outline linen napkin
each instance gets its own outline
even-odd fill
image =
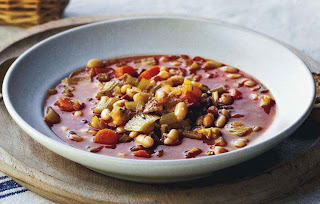
[[[7,176],[1,172],[0,173],[0,203],[9,204],[39,204],[53,204],[54,202],[48,200],[34,193],[23,187]]]

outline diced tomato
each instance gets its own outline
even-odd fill
[[[156,80],[156,82],[164,80],[164,78],[163,80],[160,76],[156,76],[152,79],[154,79],[155,82]]]
[[[187,84],[183,85],[181,98],[186,100],[190,103],[194,104],[195,105],[199,105],[199,101],[202,94],[202,92],[198,85],[196,84],[194,84],[190,83],[192,84]]]
[[[191,92],[187,92],[183,94],[179,97],[181,98],[188,101],[189,104],[190,102],[190,105],[194,105],[196,106],[200,105],[199,101]]]
[[[94,140],[95,143],[103,144],[112,145],[117,143],[119,139],[119,134],[115,133],[113,130],[109,129],[101,129],[103,130],[99,130],[96,135],[95,135],[93,140]]]
[[[202,93],[201,89],[196,84],[193,84],[189,85],[184,85],[183,88],[183,92],[182,92],[183,94],[189,92],[193,94],[194,96],[198,98],[201,97]]]
[[[168,59],[172,61],[172,60],[176,60],[180,57],[176,55],[171,55],[166,57],[170,58]]]
[[[100,73],[108,73],[114,70],[110,68],[92,68],[94,72],[94,75],[96,75]]]
[[[207,110],[208,113],[211,113],[215,115],[218,115],[218,110],[216,106],[210,106]]]
[[[236,89],[232,88],[233,89],[229,89],[229,92],[231,96],[235,99],[237,99],[241,98],[242,93],[240,91]]]
[[[134,156],[139,157],[150,158],[151,156],[151,155],[148,151],[144,150],[137,150],[139,151],[135,151],[134,154],[133,152]]]
[[[114,73],[117,78],[118,78],[124,75],[124,74],[128,74],[132,76],[137,76],[137,72],[136,71],[133,67],[129,66],[123,66],[115,70],[115,73]]]
[[[159,66],[154,66],[152,67],[147,70],[143,72],[139,75],[139,80],[143,79],[141,78],[150,79],[155,76],[160,72],[160,70]]]
[[[193,61],[200,62],[202,63],[207,61],[207,60],[201,57],[197,56],[193,58]]]
[[[180,57],[186,60],[190,59],[191,58],[187,55],[181,54]]]
[[[62,111],[72,112],[71,111],[81,110],[84,106],[84,104],[81,104],[79,101],[70,99],[71,98],[67,98],[59,97],[59,98],[56,104]]]

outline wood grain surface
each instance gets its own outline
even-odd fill
[[[44,197],[60,203],[252,203],[271,202],[275,203],[288,202],[297,202],[316,203],[319,196],[314,193],[320,185],[320,143],[319,138],[320,128],[317,122],[317,110],[313,111],[312,115],[293,135],[271,150],[245,163],[216,172],[209,177],[188,182],[169,184],[143,184],[123,181],[105,176],[90,170],[78,164],[68,160],[50,151],[36,142],[17,126],[6,110],[2,101],[0,107],[0,170],[10,176],[22,185]],[[98,17],[78,17],[51,22],[28,30],[23,34],[12,38],[8,44],[0,46],[0,78],[3,77],[10,61],[4,62],[8,59],[19,56],[22,52],[39,41],[64,30],[84,24],[124,16],[100,16]],[[314,60],[295,49],[286,45],[302,58],[312,71],[320,72],[320,64]]]

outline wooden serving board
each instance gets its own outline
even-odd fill
[[[78,164],[68,160],[56,154],[45,148],[31,138],[18,127],[8,113],[2,101],[0,107],[0,170],[11,177],[22,185],[44,197],[57,202],[66,203],[250,203],[273,202],[277,203],[286,201],[297,202],[304,201],[308,203],[317,202],[318,195],[315,189],[320,186],[320,128],[315,120],[317,110],[312,113],[314,117],[310,117],[292,136],[271,150],[249,161],[233,167],[213,173],[210,177],[188,182],[169,184],[143,184],[123,181],[105,176],[90,170]],[[29,47],[43,39],[67,29],[84,24],[108,19],[117,18],[123,16],[101,16],[99,17],[84,17],[70,18],[48,23],[28,30],[21,35],[11,39],[9,43],[0,47],[0,78],[4,76],[6,70],[13,60],[4,61],[18,56]],[[301,57],[314,72],[320,71],[320,64],[294,48],[289,47]]]

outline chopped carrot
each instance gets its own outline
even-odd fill
[[[104,144],[110,145],[115,144],[118,142],[119,138],[119,134],[116,133],[110,129],[101,129],[103,130],[99,130],[96,135],[95,135],[93,140],[94,140],[95,143]]]
[[[80,101],[70,99],[70,98],[59,97],[59,98],[56,104],[62,111],[72,112],[71,111],[81,110],[84,106],[84,105],[79,102]]]
[[[156,75],[160,72],[160,70],[159,66],[154,66],[152,67],[147,70],[143,72],[139,75],[139,80],[143,79],[141,78],[150,79]]]
[[[151,156],[151,155],[148,151],[144,150],[137,150],[139,151],[135,151],[134,154],[133,152],[134,156],[139,157],[150,158]]]
[[[136,70],[133,67],[129,66],[123,66],[115,70],[115,73],[114,73],[117,78],[118,78],[124,75],[124,74],[128,74],[132,76],[136,76],[137,74]]]

